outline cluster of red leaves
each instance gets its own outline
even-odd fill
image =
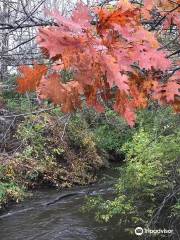
[[[151,18],[151,14],[150,13],[153,9],[157,9],[161,16],[162,17],[164,17],[163,25],[165,29],[167,29],[172,25],[176,25],[178,29],[179,33],[180,31],[180,0],[173,0],[175,1],[167,0],[144,0],[145,6],[143,9],[143,13],[146,18]]]
[[[103,7],[93,9],[93,14],[84,4],[79,3],[73,12],[71,17],[67,18],[62,16],[56,11],[51,14],[57,24],[54,26],[40,28],[37,41],[43,52],[53,63],[47,72],[47,67],[43,65],[36,65],[32,68],[22,67],[20,70],[23,76],[18,79],[20,93],[36,89],[40,98],[45,99],[50,99],[53,103],[61,106],[63,111],[68,112],[81,107],[82,101],[85,101],[89,107],[93,107],[98,111],[104,111],[104,106],[107,101],[114,102],[114,108],[120,115],[126,119],[129,125],[133,126],[135,121],[135,109],[147,107],[149,98],[156,99],[163,104],[167,103],[173,105],[175,110],[179,110],[179,72],[167,82],[161,84],[160,79],[153,73],[160,70],[166,72],[171,66],[171,62],[166,57],[166,52],[159,50],[160,46],[154,34],[145,29],[141,23],[141,9],[131,4],[126,0],[121,0],[116,7],[111,8]],[[71,70],[73,73],[73,79],[65,84],[62,81],[60,72],[63,70]],[[151,10],[152,6],[149,1],[145,1],[144,14]],[[91,24],[96,15],[96,25]],[[135,70],[138,66],[139,71]]]
[[[31,68],[27,66],[22,66],[19,68],[19,72],[20,70],[22,76],[17,79],[17,82],[18,86],[17,91],[20,93],[24,93],[27,91],[35,91],[39,85],[40,81],[42,78],[42,76],[46,74],[48,69],[45,65],[41,65],[35,64],[33,68]]]

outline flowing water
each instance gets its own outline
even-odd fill
[[[44,190],[38,191],[33,194],[33,198],[25,200],[24,202],[11,207],[9,211],[0,216],[0,240],[131,240],[133,236],[130,236],[122,229],[114,223],[103,224],[99,224],[96,222],[91,214],[85,214],[81,213],[80,209],[84,202],[84,198],[87,194],[94,195],[101,194],[106,196],[110,196],[113,194],[113,190],[110,184],[100,184],[89,187],[78,188],[68,191],[66,190],[59,192],[55,190]],[[48,205],[46,203],[50,202],[54,199],[63,194],[69,193],[73,193],[78,191],[80,194],[64,198],[54,204]]]

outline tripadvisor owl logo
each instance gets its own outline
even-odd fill
[[[154,229],[144,228],[144,229],[141,227],[136,227],[135,230],[135,234],[138,236],[140,236],[144,234],[152,234],[156,235],[161,234],[165,235],[170,234],[172,235],[173,234],[173,230],[167,229]]]
[[[138,227],[135,229],[135,233],[137,236],[141,236],[143,233],[144,232],[142,227]]]

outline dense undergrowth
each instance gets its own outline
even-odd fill
[[[9,95],[3,98],[8,99],[6,103],[6,107],[11,113],[13,109],[16,114],[33,111],[39,111],[38,113],[25,116],[17,121],[10,137],[16,141],[16,148],[8,147],[8,144],[2,145],[5,153],[1,154],[0,163],[0,207],[12,200],[17,202],[22,200],[27,194],[27,190],[43,186],[48,186],[60,188],[90,184],[96,181],[100,169],[105,166],[108,166],[109,161],[115,161],[123,165],[116,170],[119,172],[119,179],[115,187],[116,192],[113,198],[109,199],[104,199],[101,197],[93,198],[88,198],[82,210],[87,211],[96,210],[96,219],[99,221],[109,221],[113,218],[117,219],[120,224],[134,227],[138,225],[151,226],[168,226],[173,227],[178,220],[178,216],[180,207],[179,202],[179,195],[180,169],[179,165],[180,151],[180,119],[178,115],[174,115],[170,108],[160,108],[152,103],[148,110],[139,111],[136,126],[131,128],[118,116],[113,111],[108,109],[104,114],[98,114],[91,110],[84,109],[81,113],[67,115],[63,115],[58,108],[43,112],[42,110],[51,107],[48,103],[40,107],[29,97],[13,96],[10,102]]]
[[[124,159],[124,154],[121,150],[122,144],[131,137],[133,130],[129,128],[125,122],[111,110],[107,110],[106,114],[97,114],[92,110],[85,109],[81,112],[69,115],[63,115],[58,108],[51,108],[52,106],[47,103],[38,107],[36,100],[33,95],[23,96],[11,93],[5,93],[3,97],[6,104],[7,116],[12,114],[12,118],[4,129],[9,131],[6,135],[6,141],[1,141],[1,151],[5,153],[1,155],[0,164],[1,168],[0,172],[1,192],[0,202],[1,206],[12,200],[19,201],[24,197],[28,190],[42,186],[48,186],[60,188],[69,187],[76,185],[83,185],[90,184],[96,181],[100,168],[109,166],[109,160],[120,162]],[[13,114],[19,115],[31,112],[36,112],[36,114],[21,116],[14,121]],[[50,110],[43,112],[43,110],[50,108]]]
[[[12,200],[19,201],[25,196],[27,190],[43,186],[47,186],[59,188],[70,187],[74,185],[83,185],[90,184],[96,181],[99,169],[105,166],[105,159],[100,153],[95,140],[95,135],[84,118],[79,114],[63,115],[57,107],[48,111],[42,111],[52,107],[47,103],[39,108],[36,107],[37,103],[33,104],[30,98],[23,98],[18,95],[13,96],[10,102],[8,94],[6,107],[8,111],[7,115],[11,114],[14,109],[16,115],[26,112],[37,111],[36,114],[21,116],[19,120],[13,121],[13,115],[6,129],[9,127],[6,141],[1,141],[1,148],[0,169],[0,207]],[[10,139],[12,139],[16,142],[15,147],[11,146]]]
[[[173,115],[170,108],[158,108],[152,105],[152,110],[140,111],[138,115],[138,120],[136,128],[132,130],[132,133],[130,138],[124,142],[120,149],[124,153],[125,157],[124,164],[118,169],[119,173],[119,180],[115,187],[116,192],[113,199],[104,199],[101,197],[92,197],[88,198],[84,207],[83,208],[84,211],[96,210],[96,219],[99,221],[110,221],[114,217],[120,225],[126,226],[130,226],[133,231],[136,226],[141,226],[153,229],[162,229],[164,228],[176,230],[177,225],[179,221],[180,197],[180,191],[179,187],[180,179],[180,166],[179,162],[180,158],[180,119],[178,115]],[[119,151],[119,146],[116,150]]]
[[[96,145],[93,138],[93,134],[83,124],[83,120],[73,117],[70,121],[64,134],[64,126],[53,113],[42,113],[38,115],[33,115],[28,117],[18,125],[16,136],[20,144],[16,153],[8,156],[4,155],[0,161],[1,169],[0,168],[1,191],[0,200],[1,204],[5,203],[10,200],[20,201],[24,195],[24,190],[29,189],[36,188],[40,186],[48,186],[61,188],[70,187],[73,185],[83,185],[92,183],[96,181],[96,172],[104,165],[104,161],[97,152]]]

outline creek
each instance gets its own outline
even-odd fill
[[[59,191],[52,189],[44,189],[33,192],[33,197],[27,199],[21,203],[12,205],[9,209],[0,216],[0,240],[130,240],[133,238],[119,226],[113,222],[107,223],[97,223],[94,218],[93,214],[85,213],[85,214],[80,211],[81,206],[84,204],[85,195],[103,195],[110,198],[113,194],[113,181],[107,181],[109,182],[99,183],[86,187],[76,187],[70,190],[63,190]],[[53,203],[52,202],[60,196],[65,196],[67,193],[67,196]],[[46,204],[51,203],[53,204]]]

